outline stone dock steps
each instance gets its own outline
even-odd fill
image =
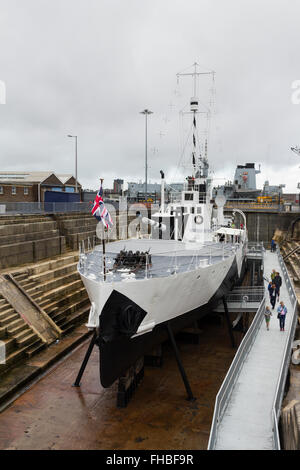
[[[300,252],[296,252],[291,254],[290,255],[285,261],[285,262],[290,269],[293,279],[294,283],[299,283],[300,281]],[[293,240],[290,240],[285,243],[281,248],[282,255],[285,256],[292,252],[298,245],[299,247],[299,243]]]
[[[31,241],[40,240],[58,237],[59,235],[59,230],[57,229],[53,229],[51,230],[41,231],[25,233],[21,234],[14,234],[14,236],[10,235],[0,235],[0,245],[7,245],[25,242]]]
[[[37,217],[29,216],[19,216],[17,215],[12,218],[0,216],[0,269],[2,269],[38,261],[46,258],[50,258],[63,253],[66,248],[66,240],[60,233],[59,228],[55,220],[46,215]]]
[[[20,270],[12,275],[26,293],[51,319],[62,331],[64,335],[73,327],[87,320],[90,307],[89,298],[77,271],[78,255],[71,254],[52,261],[42,262],[23,271]]]
[[[66,343],[66,349],[77,343],[89,333],[84,325],[87,321],[90,308],[90,302],[85,288],[77,271],[78,251],[81,241],[88,249],[88,240],[91,245],[100,243],[96,236],[97,220],[92,217],[90,212],[83,213],[18,215],[0,215],[0,285],[2,279],[3,287],[0,291],[0,339],[6,347],[6,364],[0,364],[0,376],[5,377],[26,366],[28,360],[38,362],[41,355],[49,353],[52,358],[52,352],[58,348],[61,354]],[[120,219],[119,215],[113,215],[116,230]],[[6,296],[9,302],[2,296]]]
[[[65,214],[61,215],[55,215],[54,217],[59,228],[60,232],[66,239],[67,246],[74,250],[79,249],[79,244],[83,241],[87,243],[88,239],[93,240],[97,243],[96,232],[96,228],[98,221],[88,213],[89,214],[69,214],[67,217]]]
[[[0,314],[0,340],[4,343],[6,356],[5,359],[5,364],[0,364],[0,376],[23,359],[29,357],[45,348],[46,344],[41,339],[38,335],[24,319],[11,306],[7,300],[0,296],[2,312]]]
[[[11,216],[7,216],[1,215],[0,218],[0,224],[3,225],[11,225],[28,223],[34,223],[41,222],[46,221],[44,220],[52,221],[51,217],[46,215],[23,215],[21,216],[17,215]]]
[[[48,232],[52,230],[57,230],[57,226],[56,222],[48,219],[41,222],[27,223],[21,223],[6,225],[0,225],[0,237],[5,236],[13,236],[21,234],[35,233],[40,232]],[[1,223],[1,218],[0,221]]]
[[[88,296],[85,288],[83,285],[75,292],[76,293],[72,292],[71,293],[66,295],[60,299],[52,300],[46,299],[39,304],[43,309],[45,311],[49,314],[53,312],[65,308],[63,307],[76,301],[80,302],[82,298],[83,299],[87,300]]]
[[[59,255],[63,255],[67,250],[78,250],[81,241],[88,242],[88,240],[95,243],[100,242],[96,238],[96,232],[97,220],[88,212],[86,213],[31,215],[0,216],[0,269],[23,265],[36,262]]]

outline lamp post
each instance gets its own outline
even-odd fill
[[[147,141],[147,121],[148,115],[153,114],[153,112],[147,109],[146,109],[139,113],[145,115],[145,199],[147,203],[147,184],[148,172],[147,153],[147,146],[148,148]]]
[[[77,137],[78,136],[68,135],[68,137],[73,138],[75,138],[75,181],[76,179],[75,184],[75,190],[76,194],[78,192],[77,175]]]

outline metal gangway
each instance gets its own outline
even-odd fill
[[[208,446],[208,450],[280,450],[280,441],[278,427],[287,374],[290,362],[293,342],[297,320],[297,298],[291,281],[279,250],[274,253],[265,251],[264,268],[264,274],[266,294],[261,302],[249,329],[239,347],[229,370],[217,395]],[[264,317],[264,310],[266,305],[270,305],[267,290],[267,282],[273,268],[282,276],[282,284],[279,299],[284,301],[288,311],[286,318],[285,331],[280,331],[277,315],[277,302],[272,314],[269,332],[266,328]]]
[[[255,313],[258,309],[260,305],[265,293],[265,287],[247,286],[248,287],[242,286],[240,287],[236,287],[226,295],[226,302],[228,311],[233,313],[236,312],[240,314],[242,313],[249,312]],[[224,313],[224,303],[221,301],[219,305],[214,308],[214,312]]]

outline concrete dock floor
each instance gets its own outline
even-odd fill
[[[87,341],[36,383],[0,414],[0,450],[45,450],[49,449],[64,450],[89,450],[93,449],[118,450],[146,449],[151,450],[203,450],[207,448],[216,395],[229,367],[235,353],[231,345],[225,321],[222,325],[204,321],[201,327],[202,331],[200,345],[190,344],[182,341],[178,342],[181,355],[196,401],[192,402],[187,401],[185,391],[172,349],[168,344],[164,344],[164,362],[162,368],[145,367],[145,376],[135,393],[127,408],[117,409],[116,404],[117,383],[108,389],[103,389],[99,381],[98,348],[94,349],[79,389],[72,387],[87,347]]]

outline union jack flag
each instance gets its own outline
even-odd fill
[[[98,221],[102,221],[104,227],[108,228],[113,226],[113,222],[111,217],[109,213],[104,204],[103,197],[103,193],[102,184],[98,192],[92,208],[92,214]]]

